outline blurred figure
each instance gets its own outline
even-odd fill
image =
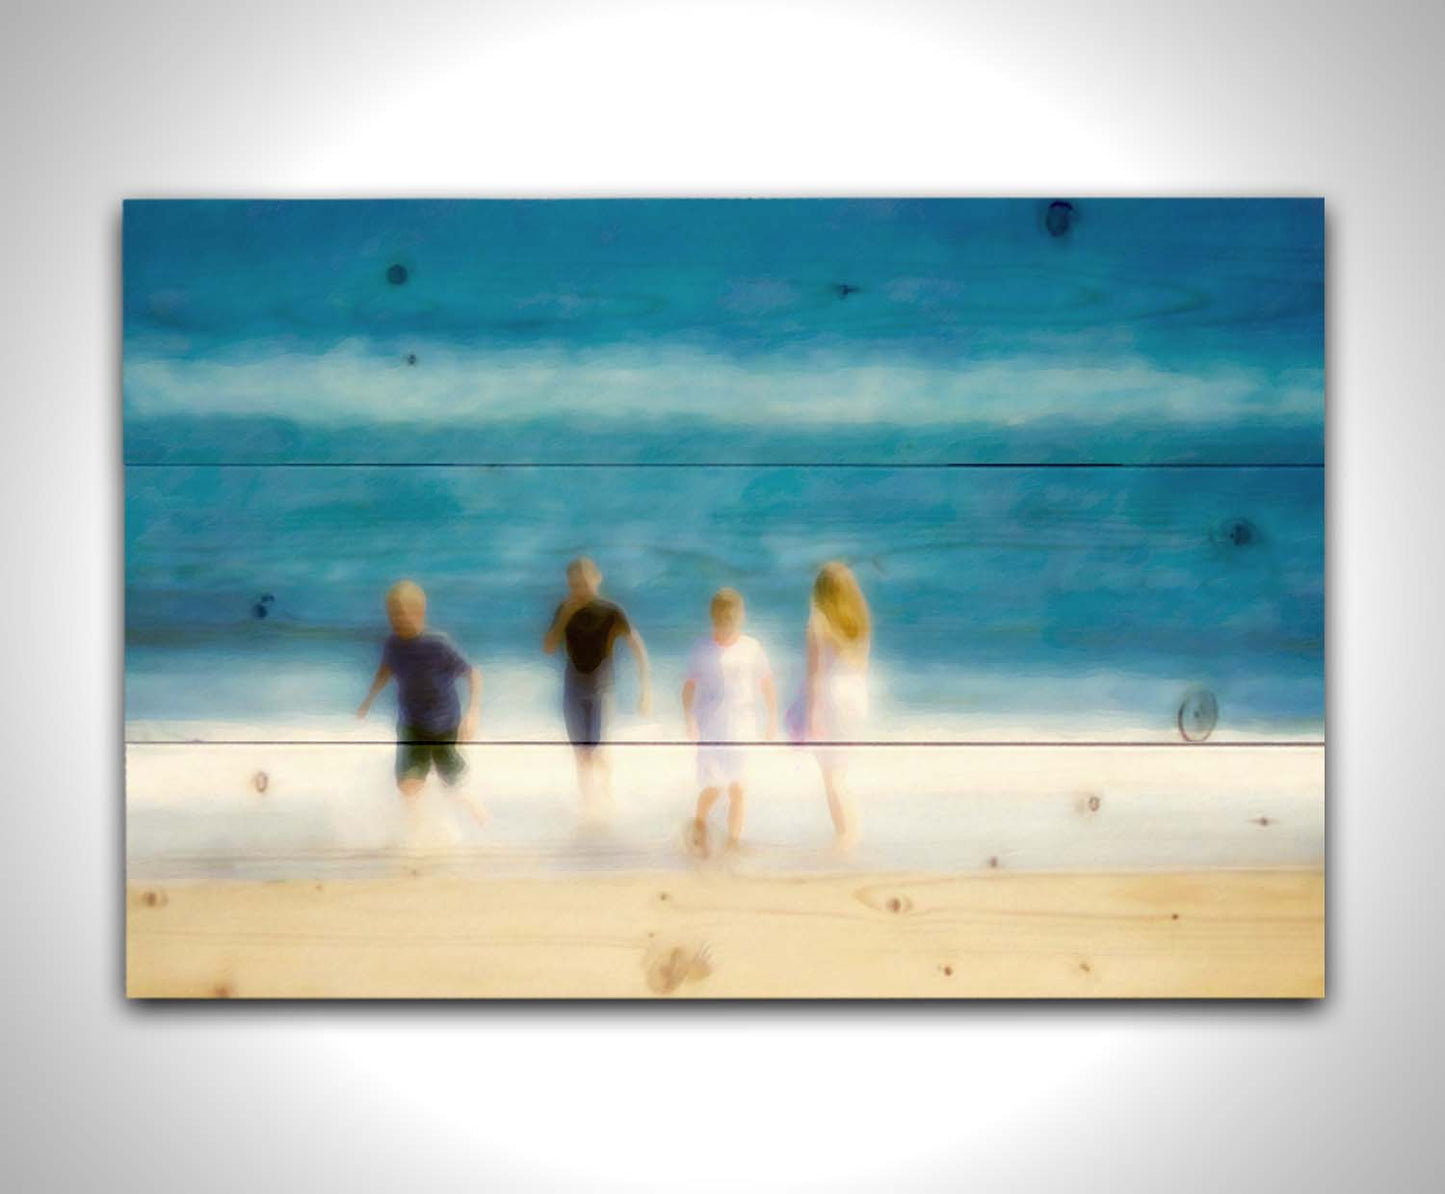
[[[584,557],[572,561],[565,570],[569,594],[557,609],[543,640],[543,650],[550,655],[565,642],[567,662],[564,678],[563,705],[568,737],[574,748],[579,790],[586,812],[595,814],[611,797],[610,759],[605,749],[605,722],[611,706],[612,669],[611,658],[615,643],[620,637],[628,643],[639,671],[639,713],[645,716],[651,709],[650,666],[643,641],[620,606],[599,597],[603,576],[594,561]]]
[[[723,588],[711,600],[712,635],[698,640],[691,652],[681,697],[689,736],[697,745],[697,773],[700,790],[690,837],[693,848],[705,856],[708,852],[707,817],[725,786],[729,797],[727,848],[738,846],[744,821],[748,752],[742,744],[758,738],[757,703],[760,695],[767,711],[766,738],[776,737],[777,703],[771,668],[765,652],[755,638],[741,634],[745,613],[743,598],[735,589]]]
[[[811,614],[806,629],[807,667],[804,700],[806,740],[812,742],[821,770],[838,848],[850,850],[857,839],[857,815],[845,780],[850,747],[838,744],[856,743],[865,736],[869,699],[867,677],[871,636],[870,612],[853,572],[841,562],[830,562],[821,568],[813,585]]]
[[[426,627],[427,596],[419,585],[404,579],[386,593],[386,609],[393,634],[386,641],[372,685],[356,714],[361,720],[367,716],[373,702],[393,676],[398,686],[396,785],[410,807],[415,803],[433,767],[448,787],[456,786],[467,768],[455,744],[473,739],[477,731],[482,682],[481,669],[471,665],[446,635]],[[456,682],[465,677],[469,697],[464,714],[459,703]],[[483,814],[474,801],[468,805],[480,819]]]

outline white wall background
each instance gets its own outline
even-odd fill
[[[0,35],[0,389],[4,554],[3,972],[4,1112],[0,1173],[15,1190],[639,1189],[996,1190],[1437,1189],[1440,1148],[1432,1114],[1441,1050],[1442,785],[1431,766],[1441,729],[1440,330],[1445,181],[1440,143],[1442,12],[1430,3],[911,2],[717,3],[208,2],[156,0],[94,6],[58,1],[4,7]],[[1321,1006],[127,1006],[121,996],[121,599],[117,256],[120,200],[127,196],[583,194],[1324,194],[1330,223],[1330,667],[1331,996]]]

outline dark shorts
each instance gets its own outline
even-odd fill
[[[457,728],[440,734],[421,730],[415,727],[399,727],[395,769],[397,781],[410,778],[425,780],[434,766],[443,782],[449,786],[456,784],[467,767],[456,746]]]
[[[569,739],[575,747],[596,748],[603,741],[603,724],[610,691],[610,671],[605,664],[592,673],[581,673],[569,666],[566,671],[564,681],[563,710]]]

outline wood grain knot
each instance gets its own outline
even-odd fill
[[[1058,238],[1066,236],[1070,232],[1076,217],[1076,210],[1073,204],[1067,201],[1057,200],[1049,203],[1045,210],[1044,217],[1045,228],[1051,237]]]
[[[1087,974],[1092,972],[1093,969],[1091,964],[1086,960],[1081,960],[1079,963],[1079,967],[1080,971]]]
[[[656,995],[671,995],[686,982],[698,982],[710,976],[713,970],[710,947],[704,944],[696,948],[679,945],[650,952],[644,962],[644,972],[648,987]]]
[[[991,869],[998,869],[1000,865],[1000,861],[998,856],[990,856],[987,861],[987,866]]]
[[[946,977],[951,977],[953,974],[953,969],[951,965],[945,964],[940,967],[942,974]]]
[[[1216,541],[1228,546],[1239,547],[1248,547],[1258,544],[1262,538],[1259,529],[1247,519],[1241,518],[1226,519],[1216,530]]]
[[[138,902],[147,908],[158,908],[166,906],[169,901],[168,896],[165,891],[157,889],[148,889],[138,895]]]
[[[1178,709],[1177,722],[1180,734],[1185,741],[1200,742],[1208,739],[1215,728],[1218,720],[1218,704],[1213,692],[1200,688],[1186,693]]]
[[[263,770],[259,770],[252,776],[252,786],[258,793],[263,794],[269,789],[269,775]]]
[[[894,891],[871,888],[863,888],[856,893],[856,898],[866,906],[876,911],[894,915],[901,915],[911,912],[915,905],[908,895]]]
[[[1261,816],[1254,819],[1254,823],[1262,827],[1267,827],[1273,823],[1271,818],[1267,816]]]

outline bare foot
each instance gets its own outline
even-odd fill
[[[836,834],[833,843],[833,850],[837,855],[845,857],[852,854],[856,848],[858,839],[855,831],[850,830]]]
[[[706,822],[695,818],[687,826],[685,830],[688,848],[690,852],[699,857],[708,858],[709,850],[708,834]]]

